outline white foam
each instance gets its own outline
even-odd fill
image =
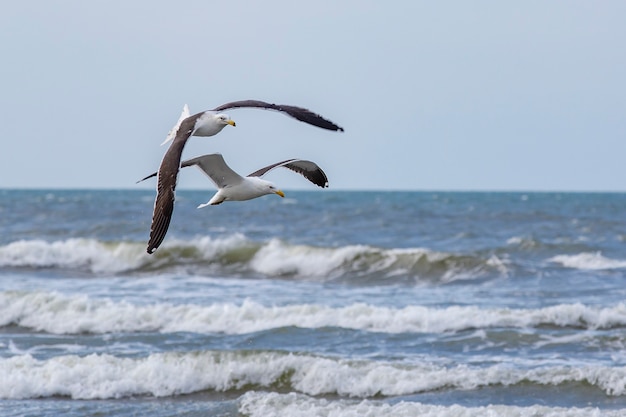
[[[565,267],[584,270],[602,270],[626,268],[626,260],[621,260],[611,259],[604,256],[599,252],[584,252],[574,255],[558,255],[553,257],[548,260],[549,262],[558,263]]]
[[[349,264],[357,257],[373,250],[359,245],[336,248],[318,248],[302,245],[288,245],[277,239],[272,239],[257,252],[251,262],[251,268],[261,273],[272,276],[293,275],[319,277],[329,277],[340,275],[343,271],[342,266]]]
[[[139,255],[139,248],[133,248],[131,244],[121,243],[108,245],[93,239],[76,238],[60,241],[48,242],[41,240],[22,240],[0,247],[0,266],[19,267],[34,267],[38,268],[51,267],[86,269],[96,272],[102,272],[106,271],[115,272],[138,266],[137,258],[133,259],[133,255]]]
[[[309,395],[339,395],[344,397],[365,398],[377,395],[388,396],[407,395],[449,388],[467,390],[494,385],[508,386],[523,383],[542,385],[557,385],[567,383],[589,383],[609,395],[626,395],[626,367],[589,366],[585,367],[554,366],[531,369],[516,369],[501,364],[482,368],[462,365],[447,367],[429,364],[416,364],[340,359],[276,352],[181,352],[155,353],[140,358],[118,357],[107,354],[93,354],[86,356],[68,355],[39,360],[27,354],[0,359],[0,398],[10,399],[64,396],[79,399],[117,398],[136,395],[149,395],[160,397],[206,391],[226,391],[251,387],[270,388],[286,384],[290,390]]]
[[[383,249],[362,245],[351,245],[334,248],[315,247],[306,245],[292,245],[273,238],[259,250],[251,261],[250,266],[253,270],[268,276],[291,276],[322,279],[332,279],[347,274],[363,274],[374,273],[389,277],[405,274],[416,275],[415,269],[423,269],[427,275],[434,269],[438,271],[443,281],[448,281],[477,276],[483,266],[490,266],[502,273],[506,273],[505,263],[495,257],[484,261],[476,260],[476,265],[465,265],[461,262],[455,262],[453,254],[433,251],[423,248]],[[448,264],[444,264],[448,260],[453,260]]]
[[[239,412],[249,417],[317,417],[321,416],[330,417],[356,417],[365,416],[388,417],[412,417],[416,416],[425,417],[538,417],[619,417],[623,415],[623,411],[617,410],[602,411],[597,408],[572,408],[550,407],[535,405],[527,407],[523,407],[500,405],[492,405],[480,407],[466,407],[459,405],[444,406],[402,401],[394,404],[368,400],[353,401],[347,400],[330,400],[310,397],[306,395],[294,393],[285,394],[257,392],[251,391],[243,395],[240,400]]]
[[[189,242],[174,240],[171,243],[172,246],[177,246],[187,245],[197,247],[206,259],[210,259],[227,251],[242,247],[248,246],[252,244],[242,233],[235,233],[234,234],[218,238],[204,237],[194,239]],[[164,247],[167,247],[171,244],[168,244]]]
[[[42,240],[24,240],[16,241],[0,247],[0,267],[63,268],[84,270],[96,273],[116,273],[136,269],[149,264],[156,265],[160,262],[158,257],[147,255],[145,251],[145,244],[122,242],[107,243],[95,239],[74,238],[70,239],[50,242]],[[250,244],[242,234],[234,234],[221,238],[213,239],[209,237],[200,238],[190,241],[170,240],[162,248],[183,247],[190,247],[197,248],[202,259],[210,260],[215,256],[237,247],[243,247]]]
[[[276,328],[294,326],[306,328],[337,327],[387,333],[438,333],[474,329],[497,328],[531,328],[543,324],[581,327],[593,329],[626,325],[626,303],[604,308],[591,307],[580,304],[565,304],[536,309],[514,309],[504,308],[482,309],[472,306],[453,306],[442,308],[419,306],[408,306],[401,308],[391,308],[359,303],[336,307],[314,304],[300,304],[280,306],[266,306],[247,299],[242,304],[218,303],[209,305],[157,303],[146,305],[133,304],[126,301],[113,301],[109,299],[91,298],[84,295],[65,295],[59,293],[0,291],[0,326],[14,323],[21,326],[52,333],[65,334],[152,331],[243,334]]]
[[[345,277],[366,277],[373,276],[383,281],[391,277],[434,278],[447,282],[460,279],[477,277],[487,271],[507,274],[507,261],[493,256],[487,259],[434,251],[424,248],[385,249],[361,245],[351,245],[336,247],[317,247],[309,245],[296,245],[273,239],[266,242],[255,242],[238,233],[215,238],[201,237],[186,240],[168,239],[156,255],[151,256],[145,253],[145,242],[105,242],[94,239],[71,239],[48,242],[43,240],[20,240],[0,247],[0,267],[47,268],[65,268],[101,274],[116,274],[127,272],[157,271],[187,265],[186,273],[205,273],[208,265],[216,267],[224,264],[227,274],[229,265],[236,264],[237,270],[251,272],[271,277],[288,277],[319,280],[329,280]]]

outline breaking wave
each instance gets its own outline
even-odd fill
[[[252,241],[239,233],[225,238],[214,239],[206,237],[187,241],[170,241],[158,250],[155,255],[146,255],[144,243],[130,242],[105,242],[92,239],[72,239],[49,242],[41,240],[20,240],[0,247],[0,267],[45,269],[67,269],[96,274],[139,274],[185,270],[187,274],[230,276],[258,276],[296,278],[319,280],[358,279],[362,282],[395,282],[425,280],[451,281],[493,275],[500,276],[507,273],[508,267],[506,262],[493,255],[486,257],[470,254],[459,254],[435,251],[424,248],[394,248],[388,249],[362,245],[352,245],[337,247],[321,247],[291,244],[277,239],[261,242]]]
[[[109,299],[90,298],[84,295],[64,295],[56,293],[7,291],[0,293],[0,326],[13,325],[58,334],[67,334],[125,332],[184,332],[242,334],[292,326],[304,328],[336,327],[385,333],[438,333],[490,328],[531,328],[541,326],[549,326],[591,329],[608,329],[626,326],[626,303],[610,307],[599,308],[576,304],[564,304],[535,309],[481,308],[473,306],[428,307],[422,306],[411,306],[395,308],[356,303],[341,307],[334,307],[316,304],[300,304],[281,306],[266,306],[247,299],[242,304],[220,303],[207,305],[158,303],[146,305],[138,305],[123,301],[116,302]]]
[[[502,405],[492,405],[476,407],[467,407],[455,404],[450,406],[426,404],[415,402],[402,401],[392,404],[367,399],[361,400],[349,400],[331,401],[326,399],[312,397],[297,393],[282,394],[251,391],[243,395],[239,402],[239,412],[248,417],[272,416],[277,417],[308,417],[327,416],[331,417],[348,416],[407,417],[421,416],[426,417],[483,417],[487,416],[510,417],[619,417],[623,415],[623,410],[602,410],[590,407],[584,408],[574,408],[552,407],[537,405],[525,407]]]
[[[569,268],[585,270],[602,270],[626,268],[626,260],[618,260],[605,257],[599,252],[585,252],[574,255],[558,255],[549,259],[550,262],[561,264],[563,266]]]
[[[143,395],[164,397],[208,391],[227,391],[254,390],[293,391],[311,396],[326,395],[361,398],[407,395],[446,389],[472,390],[490,386],[514,386],[520,384],[529,384],[537,386],[558,386],[564,384],[584,384],[592,386],[608,395],[619,396],[626,394],[626,368],[601,366],[545,366],[532,369],[517,369],[501,364],[484,367],[461,365],[448,367],[430,364],[341,359],[302,354],[266,351],[243,351],[233,352],[198,351],[154,353],[144,357],[118,357],[108,354],[66,355],[40,360],[26,354],[0,359],[0,399],[19,399],[60,396],[76,399],[106,399]]]

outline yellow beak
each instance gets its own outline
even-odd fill
[[[226,122],[230,125],[234,127],[236,126],[236,123],[231,119],[230,119]]]
[[[281,190],[278,190],[274,193],[278,195],[279,195],[279,196],[284,198],[285,196],[285,195]]]

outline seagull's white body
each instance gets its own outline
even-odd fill
[[[196,208],[202,208],[211,205],[216,205],[226,201],[246,201],[266,195],[273,194],[284,196],[284,193],[280,190],[271,182],[255,177],[242,177],[240,182],[232,186],[227,186],[219,189],[207,203],[201,204]]]
[[[202,156],[188,160],[183,162],[182,167],[196,165],[213,183],[219,189],[207,203],[199,205],[198,208],[219,204],[225,201],[244,201],[270,194],[276,194],[284,198],[284,193],[280,190],[272,183],[256,176],[243,177],[229,167],[221,154],[216,153]]]

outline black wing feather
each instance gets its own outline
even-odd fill
[[[175,190],[183,150],[186,143],[194,129],[197,117],[197,115],[185,119],[181,124],[174,140],[166,152],[159,168],[158,174],[157,195],[155,201],[152,221],[150,231],[150,235],[147,248],[147,252],[151,254],[158,248],[163,241],[169,227],[174,208]],[[151,175],[145,178],[153,177]]]
[[[236,108],[258,108],[278,111],[286,114],[302,122],[325,129],[335,131],[344,131],[344,129],[336,124],[318,114],[304,108],[290,105],[279,105],[258,100],[242,100],[227,103],[213,109],[213,111],[221,111]]]
[[[301,175],[314,184],[323,188],[328,187],[328,179],[324,171],[315,163],[311,161],[298,159],[291,159],[283,161],[262,168],[248,175],[248,177],[259,177],[265,174],[271,170],[278,167],[284,167],[293,171]]]

